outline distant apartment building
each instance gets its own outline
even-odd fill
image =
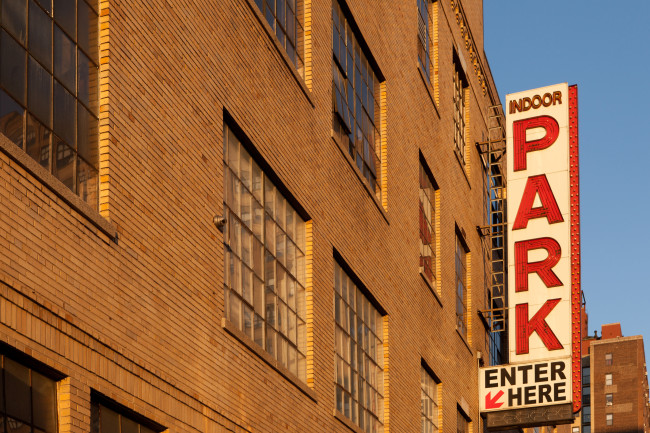
[[[650,409],[648,393],[648,382],[643,340],[642,336],[623,337],[620,323],[606,324],[601,327],[601,336],[594,335],[590,336],[586,335],[586,317],[583,321],[583,344],[582,373],[583,407],[571,428],[571,433],[646,433],[650,431]],[[562,428],[561,432],[569,431],[568,426]]]

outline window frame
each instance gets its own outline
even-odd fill
[[[470,433],[470,425],[471,421],[466,415],[460,408],[461,407],[457,407],[457,426],[456,433]]]
[[[239,331],[303,383],[307,382],[307,365],[306,263],[308,256],[306,249],[306,221],[304,212],[236,125],[229,118],[224,121],[224,192],[223,203],[226,222],[223,239],[224,249],[224,317]],[[244,175],[240,169],[242,156],[250,168]],[[250,204],[246,212],[241,204],[245,198]],[[233,159],[233,146],[237,149],[237,160]],[[242,245],[245,239],[248,244],[247,253]],[[248,290],[244,284],[246,279],[249,283]],[[277,219],[282,213],[282,221]]]
[[[609,426],[613,426],[613,413],[607,413],[606,416],[606,425]]]
[[[606,353],[605,356],[605,366],[612,366],[613,364],[613,354],[611,353]]]
[[[384,322],[385,312],[377,304],[373,297],[344,263],[335,260],[334,273],[334,294],[335,366],[334,370],[335,410],[365,432],[370,432],[375,422],[378,430],[383,432],[385,391],[384,384]],[[361,328],[368,337],[359,338]],[[346,373],[349,373],[349,386],[346,386]],[[366,365],[366,368],[355,368],[355,365]],[[356,326],[352,326],[350,318],[354,319]],[[350,402],[346,407],[346,396]],[[363,364],[360,360],[363,355]]]
[[[454,66],[452,83],[453,95],[452,101],[453,109],[454,131],[454,148],[463,167],[465,167],[467,162],[467,154],[468,150],[467,141],[468,113],[469,108],[467,98],[469,91],[469,85],[464,71],[458,58],[456,51],[454,51],[453,62]]]
[[[612,373],[608,373],[606,374],[605,375],[605,386],[612,386],[613,384],[613,375]]]
[[[426,79],[428,84],[433,85],[432,74],[434,67],[434,62],[432,36],[433,13],[435,0],[417,0],[418,28],[417,41],[418,39],[418,63],[421,70]],[[424,57],[424,65],[422,57]]]
[[[606,406],[612,406],[613,404],[613,393],[606,393],[605,396],[605,402]]]
[[[47,8],[36,1],[25,1],[25,17],[21,24],[23,33],[20,38],[9,29],[16,23],[3,22],[0,38],[2,46],[14,44],[23,58],[22,65],[21,95],[16,94],[6,84],[4,78],[0,82],[0,98],[5,109],[10,110],[4,116],[16,113],[15,122],[21,124],[12,136],[2,132],[28,156],[97,212],[99,205],[99,112],[100,16],[99,1],[79,0],[74,5],[74,17],[52,14],[52,7]],[[50,30],[32,32],[32,26],[41,29],[46,24]],[[90,18],[87,22],[81,20],[84,13]],[[63,57],[67,58],[74,64],[65,64]],[[88,29],[88,34],[81,34],[82,29]],[[65,57],[72,52],[72,59]],[[43,97],[41,91],[45,91],[47,97]]]
[[[463,337],[467,338],[469,333],[468,326],[468,311],[467,307],[468,303],[469,288],[467,283],[468,279],[467,261],[470,252],[461,234],[457,232],[456,235],[455,262],[456,308],[456,328]]]
[[[419,244],[420,248],[419,263],[419,269],[421,274],[425,280],[430,286],[434,292],[440,295],[439,279],[439,269],[440,253],[438,245],[439,235],[440,190],[428,166],[420,152],[419,169]],[[427,272],[427,256],[430,262],[430,276]],[[430,255],[426,256],[424,255],[427,248]],[[427,243],[427,234],[431,239]],[[427,207],[429,211],[427,217]]]
[[[441,406],[440,402],[442,393],[440,381],[423,362],[421,365],[421,433],[438,433],[440,430],[440,416]],[[429,416],[428,412],[430,407],[433,413]],[[427,388],[432,388],[431,392],[428,392]],[[432,428],[428,428],[429,424]]]
[[[385,104],[383,90],[385,80],[348,7],[344,0],[333,0],[332,8],[332,132],[342,150],[346,151],[362,180],[380,202],[384,199],[384,190],[385,174],[382,166],[384,157],[382,115],[382,110]]]
[[[90,410],[91,414],[90,419],[90,433],[116,433],[114,432],[102,432],[101,417],[102,409],[108,410],[117,416],[119,424],[119,433],[122,431],[122,419],[126,419],[130,422],[138,425],[138,433],[159,433],[168,429],[166,427],[143,415],[92,389],[91,388]]]

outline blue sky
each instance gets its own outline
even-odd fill
[[[586,296],[590,335],[603,324],[620,322],[624,336],[643,335],[647,362],[650,367],[650,217],[650,130],[650,27],[647,22],[650,17],[650,1],[615,2],[576,0],[484,0],[485,50],[502,102],[506,94],[563,82],[578,84],[580,151],[582,286]]]

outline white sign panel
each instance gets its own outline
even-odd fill
[[[567,403],[571,401],[571,359],[559,359],[527,364],[503,365],[481,368],[479,374],[479,392],[480,412],[486,412],[497,410],[517,409],[536,406]]]
[[[508,246],[509,280],[508,285],[509,323],[509,359],[511,364],[530,363],[545,360],[561,358],[569,362],[572,354],[572,337],[570,205],[569,104],[568,87],[566,83],[523,92],[507,95],[507,142]]]

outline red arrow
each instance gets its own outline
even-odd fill
[[[498,402],[499,399],[504,393],[503,389],[494,396],[494,398],[491,397],[491,392],[489,392],[486,396],[485,403],[486,409],[491,409],[500,408],[503,404],[503,402]]]

